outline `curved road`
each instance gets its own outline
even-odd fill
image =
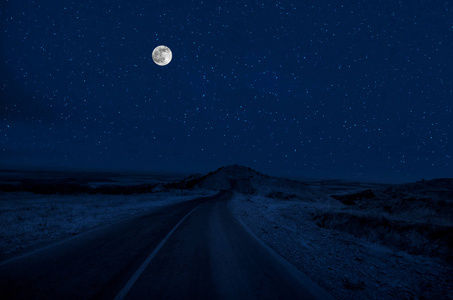
[[[271,299],[333,299],[328,294],[249,232],[232,214],[227,205],[232,193],[223,191],[213,197],[201,198],[165,207],[154,212],[106,226],[35,252],[0,264],[0,294],[2,299]]]

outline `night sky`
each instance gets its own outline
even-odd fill
[[[337,178],[394,182],[453,176],[453,113],[453,5],[447,1],[428,0],[336,1],[207,1],[83,0],[0,0],[0,167],[187,172],[207,172],[223,165],[242,164],[272,175],[311,178]],[[173,59],[168,66],[157,66],[150,55],[157,45],[166,45],[172,50]]]

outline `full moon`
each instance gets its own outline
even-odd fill
[[[168,64],[169,64],[172,59],[172,54],[171,50],[167,46],[161,45],[155,48],[152,53],[152,58],[155,63],[160,66],[164,66]]]

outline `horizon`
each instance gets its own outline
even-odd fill
[[[104,175],[143,176],[153,176],[158,175],[175,176],[181,176],[185,178],[196,174],[205,175],[211,172],[217,171],[221,168],[229,166],[235,166],[251,168],[256,171],[272,177],[281,178],[305,182],[318,181],[339,181],[365,183],[388,184],[402,184],[416,182],[426,180],[449,178],[453,177],[438,177],[426,178],[426,177],[404,180],[403,177],[390,179],[380,178],[360,178],[321,177],[303,176],[286,176],[283,174],[265,172],[245,165],[232,164],[216,167],[218,168],[202,171],[188,171],[184,172],[180,171],[156,170],[119,169],[93,168],[78,168],[52,167],[28,166],[24,167],[14,166],[0,166],[0,172],[5,172],[18,173],[22,172],[27,173],[65,173],[82,173]]]

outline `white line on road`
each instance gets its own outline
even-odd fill
[[[173,228],[157,246],[142,264],[129,280],[119,293],[114,299],[116,300],[120,300],[124,299],[127,294],[130,290],[134,284],[152,260],[170,237],[182,222],[191,214],[197,209],[201,206],[207,202],[204,202],[193,209],[178,222]]]

